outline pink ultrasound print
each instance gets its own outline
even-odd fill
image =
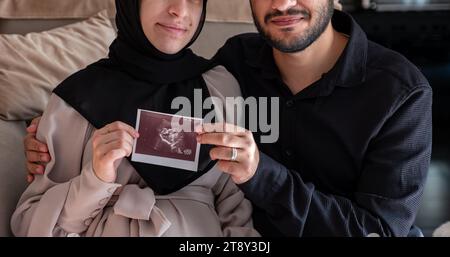
[[[140,135],[139,139],[136,139],[132,160],[166,166],[190,170],[196,170],[200,145],[198,144],[196,139],[197,135],[194,131],[194,127],[201,124],[201,120],[197,119],[178,116],[142,110],[139,110],[138,114],[137,129]],[[175,117],[177,122],[171,122]],[[179,127],[175,124],[181,124]]]

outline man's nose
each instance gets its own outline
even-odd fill
[[[272,7],[274,10],[278,10],[282,12],[284,12],[288,10],[296,5],[297,5],[297,0],[273,0],[272,3]]]
[[[169,14],[180,18],[184,18],[188,13],[188,8],[187,1],[189,0],[169,0],[170,2],[169,9],[168,7]]]

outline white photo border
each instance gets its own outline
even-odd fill
[[[174,158],[163,157],[159,156],[142,154],[136,152],[137,139],[135,139],[133,144],[132,161],[137,162],[152,164],[174,168],[192,171],[197,172],[198,170],[198,166],[200,149],[201,145],[197,142],[197,144],[195,156],[195,160],[193,161],[182,160]],[[190,120],[198,121],[203,123],[203,120],[198,118],[179,116],[181,115],[175,115],[141,109],[138,109],[136,126],[135,130],[139,131],[141,112],[148,112],[162,115],[166,116],[177,117]]]

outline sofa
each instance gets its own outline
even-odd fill
[[[23,146],[22,141],[25,134],[25,122],[21,121],[8,121],[0,120],[0,161],[2,164],[0,169],[0,173],[2,177],[0,181],[0,236],[9,236],[10,232],[9,219],[21,194],[27,185],[26,178]]]

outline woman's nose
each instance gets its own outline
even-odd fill
[[[174,16],[182,18],[186,16],[188,13],[188,9],[187,0],[169,0],[170,2],[169,9],[169,13]]]

